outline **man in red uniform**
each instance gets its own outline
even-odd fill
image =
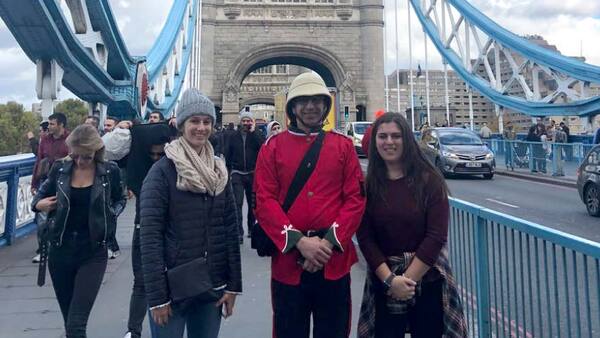
[[[256,216],[260,224],[279,250],[272,257],[272,302],[274,317],[273,336],[277,338],[309,338],[311,314],[314,323],[313,338],[345,338],[349,336],[351,308],[350,279],[350,268],[357,260],[356,251],[351,239],[358,227],[365,207],[362,173],[356,153],[350,140],[343,135],[335,132],[326,133],[314,171],[287,213],[283,212],[282,205],[293,178],[303,158],[321,129],[332,100],[323,80],[313,72],[302,74],[295,78],[290,87],[285,110],[291,122],[288,130],[269,138],[261,149],[257,161],[255,178],[256,194]]]

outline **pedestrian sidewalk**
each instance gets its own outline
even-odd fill
[[[48,274],[45,287],[36,286],[38,265],[30,263],[37,245],[35,233],[19,240],[12,246],[0,248],[0,338],[55,338],[64,337],[62,318]],[[121,250],[121,256],[109,261],[102,286],[91,314],[88,329],[88,338],[120,338],[126,333],[130,293],[133,282],[130,253],[134,211],[134,201],[129,201],[126,209],[119,219],[117,237]],[[243,295],[238,297],[233,317],[223,321],[220,338],[271,338],[272,316],[270,294],[270,263],[268,258],[259,258],[249,246],[249,239],[242,245]],[[354,265],[352,273],[352,296],[353,304],[352,337],[356,336],[356,326],[364,282],[365,270],[364,262]],[[143,337],[150,337],[146,318]]]
[[[531,172],[531,171],[526,163],[523,167],[519,167],[515,162],[514,168],[507,168],[505,162],[504,155],[496,155],[496,174],[530,180],[545,183],[563,186],[576,188],[577,180],[576,171],[579,166],[576,162],[564,162],[564,170],[565,176],[552,176],[552,162],[547,162],[547,173],[537,172]]]

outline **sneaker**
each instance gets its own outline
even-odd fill
[[[109,249],[108,250],[108,257],[109,259],[113,259],[117,258],[120,254],[120,251],[119,250],[115,251],[113,251]]]
[[[124,337],[125,338],[132,338],[132,336],[131,332],[127,332]]]
[[[41,259],[41,258],[40,254],[36,254],[32,259],[32,263],[39,263]]]

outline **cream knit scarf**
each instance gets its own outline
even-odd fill
[[[228,174],[224,160],[214,156],[214,151],[212,146],[208,140],[199,155],[182,136],[176,140],[166,145],[165,150],[166,157],[173,161],[176,167],[177,175],[177,181],[176,185],[179,190],[200,193],[206,193],[215,196],[223,192],[226,186],[228,178]]]

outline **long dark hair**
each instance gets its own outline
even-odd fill
[[[409,187],[411,187],[416,201],[417,207],[422,210],[426,208],[429,183],[437,182],[433,186],[442,186],[442,194],[448,194],[448,189],[445,181],[439,172],[426,157],[416,140],[413,133],[406,120],[402,115],[395,113],[386,113],[376,120],[372,127],[371,138],[369,144],[369,161],[366,180],[368,203],[376,203],[380,201],[386,204],[385,195],[388,183],[387,180],[387,168],[384,161],[378,152],[376,146],[376,139],[378,130],[382,124],[392,122],[396,124],[402,134],[403,150],[400,160],[404,168],[405,176],[408,180]]]

